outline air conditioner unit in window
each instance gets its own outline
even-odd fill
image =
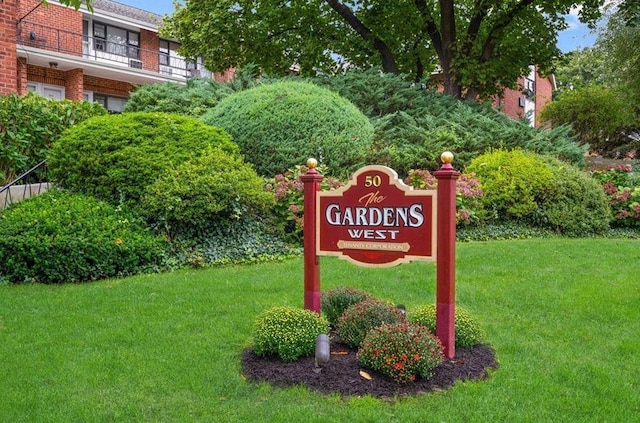
[[[161,74],[166,75],[172,75],[173,73],[173,68],[172,68],[168,66],[160,66],[160,68],[159,70]]]
[[[142,69],[143,68],[142,63],[142,61],[137,59],[129,59],[129,67],[138,69]]]

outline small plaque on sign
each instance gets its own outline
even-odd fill
[[[388,267],[415,260],[427,260],[432,261],[436,259],[436,190],[416,190],[399,180],[394,170],[384,166],[366,166],[355,172],[348,184],[335,191],[321,191],[317,193],[318,197],[316,214],[317,246],[316,250],[318,255],[335,255],[353,262],[358,265],[370,267]]]

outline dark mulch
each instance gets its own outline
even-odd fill
[[[413,383],[399,384],[384,376],[371,371],[365,370],[373,379],[369,380],[360,375],[361,368],[357,361],[355,352],[344,345],[331,343],[331,360],[318,371],[314,357],[306,357],[293,362],[282,362],[278,357],[258,357],[250,350],[245,350],[242,357],[242,365],[243,373],[248,380],[263,381],[279,386],[304,385],[315,391],[328,394],[339,393],[345,396],[356,396],[369,395],[381,398],[410,395],[447,389],[457,381],[474,380],[486,378],[489,370],[498,367],[493,349],[489,346],[484,344],[469,348],[456,348],[455,358],[446,360],[443,364],[436,368],[432,377],[426,380],[419,378]]]

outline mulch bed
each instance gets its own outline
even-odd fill
[[[279,386],[304,385],[315,391],[327,394],[339,393],[346,397],[369,395],[380,398],[414,395],[428,392],[445,390],[458,381],[485,379],[489,370],[498,368],[494,350],[489,345],[483,344],[468,348],[456,348],[455,358],[447,360],[435,369],[433,376],[427,380],[419,378],[413,383],[399,384],[388,378],[375,372],[366,370],[359,366],[356,357],[356,352],[343,345],[331,342],[331,360],[319,369],[315,365],[315,357],[305,357],[293,362],[283,362],[276,356],[259,357],[250,350],[244,350],[242,357],[242,368],[244,376],[251,381],[263,381]],[[372,377],[370,381],[359,373],[364,370]]]

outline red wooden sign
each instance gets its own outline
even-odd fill
[[[436,190],[416,190],[404,184],[393,169],[383,166],[366,166],[355,172],[348,184],[335,191],[322,191],[317,193],[316,212],[316,251],[318,255],[336,255],[361,266],[374,267],[388,267],[415,260],[436,260]]]

